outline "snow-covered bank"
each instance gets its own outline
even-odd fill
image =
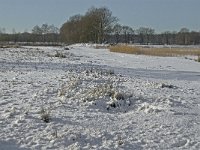
[[[0,49],[0,127],[0,149],[200,149],[200,90],[200,63],[195,62],[184,58],[168,58],[140,56],[112,53],[105,49],[95,49],[81,45],[74,45],[69,51],[59,48],[50,47],[46,48],[42,47],[29,47],[14,49]],[[45,111],[49,113],[49,122],[47,123],[41,119],[42,115]],[[57,53],[61,53],[66,57],[55,57]]]
[[[137,55],[133,55],[121,53],[110,53],[109,50],[105,49],[97,49],[81,47],[76,48],[75,46],[75,49],[71,49],[73,53],[79,56],[86,56],[82,59],[88,62],[93,62],[93,64],[97,64],[106,65],[114,67],[123,68],[143,69],[152,70],[164,70],[177,71],[181,71],[200,72],[199,66],[199,62],[194,62],[194,61],[190,59],[186,59],[185,57],[159,57],[151,56]]]

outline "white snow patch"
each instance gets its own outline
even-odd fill
[[[0,49],[0,127],[0,149],[91,149],[200,149],[200,129],[199,125],[200,119],[200,83],[200,63],[187,59],[181,58],[137,56],[133,55],[112,53],[105,49],[93,49],[94,45],[88,44],[71,45],[67,51],[60,47],[27,47],[12,49]],[[49,118],[48,123],[41,119],[42,112],[47,113]],[[57,53],[62,54],[63,57],[56,57]]]

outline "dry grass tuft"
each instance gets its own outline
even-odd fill
[[[108,45],[100,45],[98,44],[93,47],[96,49],[107,49],[108,47]]]
[[[185,48],[147,48],[136,46],[120,45],[116,45],[118,46],[113,46],[109,47],[110,51],[113,52],[125,53],[130,54],[143,55],[158,56],[167,57],[184,56],[190,55],[195,56],[199,56],[200,54],[200,49],[194,48],[189,48],[191,49]]]
[[[126,54],[139,54],[137,55],[141,54],[141,49],[138,47],[133,46],[121,45],[117,45],[115,46],[110,46],[109,48],[111,52],[128,53]]]
[[[0,45],[0,48],[20,48],[20,46],[18,45]]]

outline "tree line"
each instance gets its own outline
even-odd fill
[[[173,31],[173,32],[168,31],[161,33],[157,34],[154,29],[145,27],[140,27],[139,29],[135,30],[131,29],[131,27],[116,25],[114,31],[114,35],[111,35],[109,41],[109,42],[120,43],[135,43],[147,45],[150,44],[165,45],[196,45],[200,44],[200,32],[193,31],[189,31],[189,29],[185,28],[179,29],[181,30],[177,32]]]
[[[13,28],[13,32],[9,34],[5,32],[5,27],[3,31],[0,27],[0,42],[10,42],[17,43],[15,42],[32,43],[53,43],[51,42],[56,43],[60,42],[60,39],[59,28],[55,27],[54,25],[42,24],[41,27],[37,25],[33,27],[32,31],[30,34],[29,32],[17,33]]]
[[[126,25],[122,25],[118,23],[118,18],[112,15],[112,12],[108,8],[104,7],[96,8],[92,7],[83,15],[79,14],[72,16],[62,25],[60,29],[53,25],[43,24],[39,27],[38,25],[34,26],[31,33],[26,32],[22,33],[18,33],[14,32],[11,34],[6,33],[6,28],[0,28],[0,41],[3,42],[44,42],[51,42],[58,43],[60,42],[68,44],[77,43],[111,43],[115,44],[120,43],[127,43],[150,44],[162,44],[172,45],[176,44],[181,45],[195,45],[200,44],[200,32],[194,31],[189,31],[189,29],[185,28],[180,29],[180,31],[176,32],[167,31],[162,33],[156,33],[154,29],[146,27],[141,27],[138,29],[134,29],[131,27]]]

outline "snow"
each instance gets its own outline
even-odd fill
[[[105,49],[94,49],[92,45],[86,44],[78,44],[69,46],[70,50],[65,50],[61,47],[28,47],[4,49],[0,49],[0,146],[0,150],[9,149],[91,149],[183,149],[200,149],[200,63],[193,60],[182,57],[157,57],[112,53]],[[65,55],[65,57],[55,57],[56,52]]]

